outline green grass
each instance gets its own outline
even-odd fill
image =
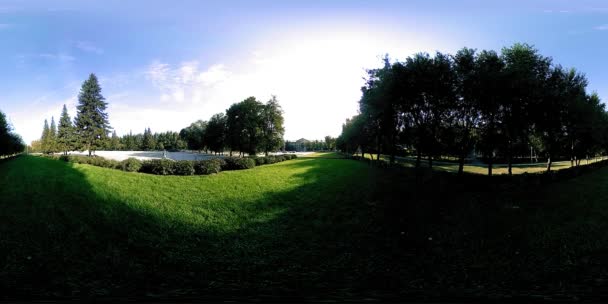
[[[302,158],[323,158],[340,159],[345,157],[336,152],[314,152],[316,153],[307,154],[303,156],[299,156]]]
[[[511,192],[470,187],[453,193],[443,193],[439,185],[417,184],[415,176],[399,171],[377,169],[358,161],[318,157],[299,159],[242,171],[230,171],[208,176],[157,176],[125,172],[34,157],[20,157],[0,163],[0,286],[3,297],[112,297],[245,299],[249,300],[290,299],[453,299],[550,296],[554,298],[590,297],[603,294],[608,287],[608,167],[573,180],[536,188],[531,192]]]
[[[514,164],[512,168],[512,174],[533,173],[542,172],[546,171],[546,163],[540,162],[541,163],[527,164]],[[458,172],[459,166],[456,159],[453,159],[453,163],[434,161],[433,165],[434,169],[449,172]],[[464,164],[464,172],[477,174],[488,175],[488,166],[483,164]],[[552,170],[559,170],[569,168],[571,167],[571,162],[569,161],[552,162]],[[502,165],[493,165],[493,174],[497,175],[504,174],[508,174],[508,166],[500,164]],[[414,167],[415,163],[415,158],[405,158],[397,159],[396,162],[408,167]],[[591,158],[588,162],[585,160],[581,160],[581,165],[591,164],[602,159],[600,158]],[[422,159],[420,164],[424,167],[428,167],[428,159]],[[390,157],[387,155],[381,155],[379,159],[389,161]],[[371,158],[371,154],[364,154],[367,159]],[[377,155],[373,154],[373,159],[376,159]]]

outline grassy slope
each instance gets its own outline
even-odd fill
[[[357,161],[316,158],[300,159],[243,171],[224,172],[213,176],[166,177],[124,172],[33,157],[22,157],[0,164],[0,286],[3,295],[79,296],[138,296],[161,297],[196,296],[248,297],[347,298],[403,296],[489,296],[549,294],[577,295],[603,292],[608,273],[608,210],[608,169],[529,193],[492,193],[480,188],[461,193],[444,194],[417,188],[409,177],[389,171],[378,171]]]

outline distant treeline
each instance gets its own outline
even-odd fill
[[[112,132],[106,111],[107,103],[102,94],[96,75],[92,74],[83,84],[79,94],[76,118],[72,121],[64,104],[58,127],[52,116],[50,125],[45,119],[41,139],[32,142],[32,151],[46,153],[51,153],[88,150],[90,154],[96,150],[177,150],[186,149],[219,153],[226,151],[252,155],[262,152],[269,153],[283,148],[284,144],[283,112],[275,96],[265,103],[260,102],[254,97],[250,97],[238,103],[232,104],[226,112],[213,115],[209,121],[198,120],[179,132],[152,133],[150,128],[145,129],[143,134],[129,134],[119,137],[115,131]]]
[[[437,53],[433,56],[422,52],[402,61],[392,62],[385,56],[383,68],[369,70],[359,104],[361,113],[347,120],[337,142],[338,149],[351,153],[359,150],[363,153],[388,154],[393,162],[396,154],[405,151],[416,156],[416,166],[420,166],[421,158],[426,155],[430,167],[434,158],[441,156],[453,156],[459,159],[461,172],[466,157],[474,150],[482,155],[488,164],[488,173],[492,175],[492,163],[498,158],[506,160],[509,174],[514,158],[530,155],[531,149],[547,160],[547,171],[555,159],[570,159],[573,164],[578,164],[581,159],[606,153],[608,149],[608,115],[596,92],[588,94],[586,90],[588,82],[585,76],[573,69],[565,69],[527,44],[516,44],[500,52],[463,48],[454,55]]]
[[[262,152],[266,154],[282,149],[284,144],[284,122],[283,113],[277,99],[274,95],[270,100],[265,103],[260,102],[254,97],[250,97],[238,103],[233,104],[223,113],[219,113],[212,116],[209,121],[198,120],[180,131],[180,137],[185,140],[189,149],[210,151],[216,153],[228,151],[231,156],[235,152],[252,155]]]
[[[24,150],[25,146],[21,137],[12,131],[12,126],[8,122],[6,115],[0,111],[0,157],[17,154],[22,152]]]

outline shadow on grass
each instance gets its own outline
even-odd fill
[[[545,294],[567,281],[568,269],[545,269],[540,266],[560,266],[561,259],[548,264],[541,259],[555,252],[553,247],[535,245],[536,239],[528,235],[527,212],[537,213],[532,207],[505,208],[518,203],[526,193],[510,194],[465,190],[455,193],[419,191],[411,174],[374,168],[360,162],[330,159],[306,159],[275,164],[303,172],[293,176],[299,186],[284,192],[267,192],[258,200],[241,202],[240,224],[234,229],[191,223],[150,210],[133,208],[115,196],[99,197],[83,173],[66,163],[41,158],[23,157],[0,164],[0,191],[0,290],[4,297],[66,298],[123,297],[144,299],[320,300],[405,299],[454,299],[489,298],[516,294],[530,295],[532,285],[546,289]]]
[[[182,222],[177,218],[161,218],[158,213],[130,207],[115,197],[98,197],[82,172],[63,162],[33,157],[24,157],[0,164],[0,181],[5,186],[0,189],[0,218],[4,224],[0,227],[0,288],[4,296],[30,297],[127,297],[172,298],[176,297],[261,298],[291,298],[295,299],[333,297],[343,298],[354,297],[356,288],[363,287],[361,263],[370,248],[360,248],[362,239],[368,245],[375,240],[369,230],[372,218],[367,214],[371,210],[365,201],[369,177],[348,176],[352,173],[366,173],[366,167],[357,164],[351,169],[336,173],[332,167],[327,168],[319,161],[307,160],[280,164],[295,169],[306,169],[304,173],[294,176],[301,186],[287,192],[265,193],[261,199],[242,203],[245,215],[252,215],[250,220],[245,219],[235,231],[225,231],[217,227]],[[355,180],[362,186],[355,190],[343,180]],[[266,217],[253,216],[261,213],[270,215]]]

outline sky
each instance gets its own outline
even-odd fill
[[[276,95],[284,111],[286,139],[322,139],[325,135],[338,136],[345,119],[356,114],[366,70],[381,65],[380,58],[387,54],[394,60],[402,60],[418,52],[454,52],[463,47],[498,50],[518,42],[529,43],[561,65],[575,68],[589,77],[589,92],[596,91],[603,100],[608,100],[608,59],[608,1],[523,0],[519,1],[428,0],[396,1],[321,1],[317,0],[293,1],[112,1],[38,1],[0,0],[0,111],[6,113],[15,130],[28,143],[40,137],[44,119],[58,118],[64,103],[73,118],[76,114],[77,95],[83,82],[91,72],[97,74],[107,103],[110,123],[120,136],[129,132],[140,133],[149,126],[153,132],[178,131],[198,119],[207,120],[214,114],[225,111],[230,105],[252,96],[264,102]]]

